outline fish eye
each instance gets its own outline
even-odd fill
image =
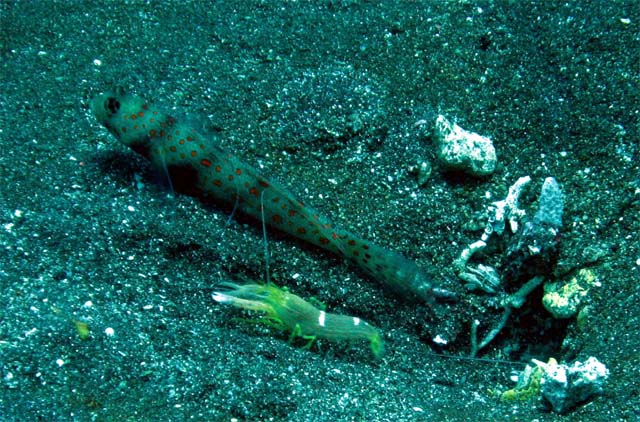
[[[120,103],[117,99],[113,97],[109,97],[105,102],[105,109],[109,110],[112,114],[113,114],[117,113],[120,108]]]

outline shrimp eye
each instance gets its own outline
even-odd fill
[[[105,102],[105,108],[111,112],[113,114],[117,113],[120,108],[120,103],[117,99],[113,97],[109,97]]]

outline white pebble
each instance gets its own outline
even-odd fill
[[[443,115],[439,115],[435,123],[435,135],[438,142],[438,157],[443,167],[454,170],[459,170],[475,176],[484,176],[492,174],[495,169],[497,161],[496,152],[492,142],[489,138],[466,130],[454,123],[449,122]]]

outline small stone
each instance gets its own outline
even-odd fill
[[[534,360],[536,364],[544,370],[541,382],[541,392],[543,397],[551,406],[555,412],[564,413],[579,404],[585,402],[595,395],[603,393],[603,385],[609,375],[609,370],[594,357],[589,357],[584,363],[576,362],[572,365],[560,364],[553,362],[546,363]]]
[[[597,278],[593,270],[589,269],[581,269],[568,283],[554,282],[546,283],[544,287],[544,295],[542,301],[544,307],[557,319],[565,319],[574,316],[579,310],[590,288],[597,285]]]
[[[424,161],[417,165],[409,166],[409,172],[417,177],[418,186],[422,187],[426,185],[431,175],[432,169],[431,165],[428,161]]]
[[[444,168],[452,170],[459,170],[475,176],[486,176],[492,174],[495,169],[497,161],[495,149],[490,139],[475,133],[467,131],[454,123],[450,123],[444,116],[440,115],[436,118],[435,129],[435,134],[438,144],[438,157]]]

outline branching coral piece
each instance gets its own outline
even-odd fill
[[[519,220],[525,217],[526,212],[519,207],[519,200],[524,187],[532,180],[528,175],[518,179],[509,189],[507,197],[503,200],[492,203],[489,207],[489,218],[481,238],[464,249],[459,257],[454,263],[454,268],[459,278],[463,280],[468,290],[481,290],[490,294],[500,294],[504,296],[498,305],[504,310],[499,320],[479,342],[476,334],[480,323],[475,319],[471,328],[471,355],[475,356],[477,352],[491,342],[504,328],[513,310],[522,307],[530,293],[544,282],[544,275],[553,262],[557,252],[558,234],[562,221],[564,202],[563,195],[556,180],[550,177],[544,181],[536,214],[525,223],[523,228],[519,230]],[[508,221],[511,232],[515,235],[508,244],[508,253],[505,261],[499,271],[489,265],[479,264],[472,266],[468,263],[473,254],[485,248],[492,233],[503,234]],[[510,287],[518,290],[508,295],[506,290]]]

